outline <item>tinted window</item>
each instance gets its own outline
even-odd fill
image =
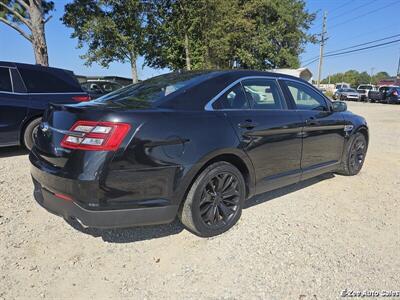
[[[296,105],[297,109],[306,110],[328,110],[327,104],[324,98],[318,93],[311,88],[303,84],[290,81],[285,81]]]
[[[72,73],[67,71],[61,70],[50,69],[42,68],[39,69],[20,67],[19,70],[27,88],[28,92],[35,93],[52,93],[75,92],[80,92],[81,90],[78,81],[74,78]]]
[[[283,108],[281,99],[276,81],[267,79],[250,79],[248,80],[244,80],[242,83],[246,97],[249,102],[252,109],[281,109]]]
[[[387,91],[391,88],[389,87],[382,87],[378,89],[380,90],[378,91],[385,92]]]
[[[82,89],[87,92],[100,93],[104,93],[103,91],[97,83],[87,83],[89,82],[81,84]]]
[[[214,104],[214,108],[233,109],[248,109],[249,107],[249,103],[247,100],[242,87],[240,83],[238,83],[232,88],[227,91],[217,100],[215,106]]]
[[[13,91],[17,93],[22,93],[26,92],[26,90],[21,78],[21,77],[16,68],[10,68],[13,85]]]
[[[119,89],[123,87],[120,84],[111,82],[103,82],[105,83],[101,83],[101,86],[103,90],[107,93],[109,93]]]
[[[9,68],[0,67],[0,91],[7,92],[12,92],[12,87],[10,75]]]
[[[129,106],[137,108],[143,107],[144,108],[151,106],[151,103],[158,102],[178,91],[180,91],[198,84],[203,81],[213,77],[213,72],[206,72],[176,72],[154,77],[139,83],[122,88],[101,97],[95,100],[97,102],[109,102],[118,103],[129,107]]]

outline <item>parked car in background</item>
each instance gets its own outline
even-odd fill
[[[386,86],[381,86],[375,91],[370,91],[368,95],[369,95],[369,101],[371,102],[375,102],[388,103],[388,99],[390,101],[395,101],[394,97],[397,92],[397,88],[399,88],[400,87]]]
[[[359,101],[360,99],[360,95],[357,91],[357,90],[349,88],[343,88],[345,89],[340,89],[335,92],[333,96],[334,99],[344,100],[348,100]]]
[[[86,81],[88,82],[81,83],[81,85],[82,89],[90,95],[91,99],[95,99],[109,93],[114,91],[123,87],[120,83],[109,81]]]
[[[33,142],[33,137],[41,121],[42,115],[49,103],[74,103],[91,100],[87,93],[83,91],[75,77],[73,72],[63,69],[44,67],[43,66],[0,61],[0,146],[23,145],[31,149]]]
[[[34,197],[41,206],[66,219],[74,219],[87,227],[123,227],[171,222],[178,215],[183,224],[193,233],[207,237],[221,234],[233,226],[239,219],[246,200],[253,195],[295,183],[328,172],[337,172],[347,175],[355,175],[361,170],[368,147],[368,130],[365,119],[347,111],[346,103],[340,101],[332,102],[308,82],[292,76],[266,72],[233,70],[220,71],[177,72],[163,75],[120,89],[94,101],[73,105],[51,105],[44,117],[35,139],[35,145],[30,154],[31,172],[34,184]]]
[[[362,84],[364,85],[360,85],[357,87],[357,91],[360,95],[360,100],[363,101],[367,101],[368,99],[368,95],[369,91],[374,89],[374,85],[366,84]]]
[[[333,91],[334,94],[337,90],[342,89],[347,89],[351,88],[350,84],[346,83],[342,82],[344,83],[336,83],[335,87]]]

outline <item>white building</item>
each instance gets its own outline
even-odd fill
[[[273,69],[271,70],[272,72],[285,74],[301,78],[302,79],[311,83],[312,83],[312,77],[313,75],[311,71],[307,68],[289,69],[284,68],[280,69]]]

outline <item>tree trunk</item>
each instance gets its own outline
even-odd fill
[[[186,68],[187,70],[191,70],[190,52],[189,49],[189,40],[187,32],[185,31],[184,43],[185,51]]]
[[[31,23],[32,43],[35,56],[36,63],[45,66],[49,66],[48,59],[48,53],[45,35],[45,22],[43,16],[43,9],[41,1],[35,0],[30,0],[29,11]]]
[[[134,84],[138,82],[137,65],[136,64],[137,56],[135,54],[131,54],[131,60],[130,58],[131,65],[132,81]]]

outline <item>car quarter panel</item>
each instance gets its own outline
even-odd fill
[[[115,201],[130,201],[138,199],[164,199],[173,204],[179,204],[192,181],[204,165],[215,157],[222,154],[231,154],[242,159],[249,171],[251,178],[254,176],[252,164],[243,151],[239,150],[239,142],[232,128],[224,115],[217,112],[181,112],[165,111],[163,112],[155,112],[132,114],[132,121],[137,131],[125,150],[116,154],[109,167],[105,181],[105,186],[113,188],[122,195]]]

